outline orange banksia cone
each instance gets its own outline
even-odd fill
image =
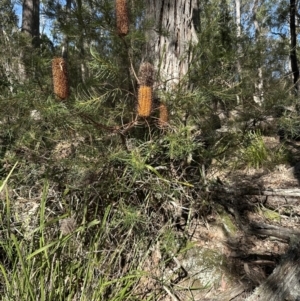
[[[119,36],[125,36],[128,34],[129,30],[129,21],[127,5],[127,1],[125,0],[116,0],[116,16],[117,32]]]
[[[152,109],[152,87],[146,86],[140,86],[138,92],[138,115],[141,117],[149,117],[151,113]]]
[[[161,103],[159,107],[159,114],[158,125],[161,127],[163,127],[167,125],[168,119],[168,110],[166,105],[162,103]]]
[[[67,65],[65,60],[61,57],[57,57],[52,60],[52,74],[53,78],[54,94],[62,100],[68,98],[69,94],[69,85],[68,80]]]

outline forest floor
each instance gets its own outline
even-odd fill
[[[183,256],[178,259],[187,274],[174,287],[174,295],[170,291],[168,296],[165,300],[179,301],[194,300],[210,301],[225,300],[246,300],[258,286],[264,282],[280,262],[281,256],[286,253],[289,246],[289,241],[292,234],[299,234],[298,230],[300,225],[300,199],[299,190],[300,165],[298,161],[300,142],[287,142],[287,148],[291,155],[292,160],[291,165],[280,164],[271,170],[266,169],[248,169],[235,171],[221,170],[216,166],[211,165],[207,178],[218,179],[219,183],[215,194],[212,190],[213,210],[206,216],[193,219],[186,229],[193,243],[193,247]],[[280,144],[279,139],[271,137],[264,137],[264,141],[269,148]]]
[[[183,243],[171,253],[172,248],[161,248],[168,243],[159,237],[149,248],[139,265],[142,275],[136,286],[133,286],[134,295],[143,296],[140,300],[170,301],[239,301],[246,300],[273,272],[280,263],[283,255],[287,253],[293,235],[300,235],[300,162],[300,142],[292,141],[281,142],[278,137],[269,137],[263,136],[264,143],[269,150],[278,149],[283,145],[288,153],[286,164],[279,164],[262,168],[223,168],[217,161],[213,161],[206,173],[207,183],[216,183],[207,186],[207,190],[195,200],[191,207],[193,212],[187,212],[184,220],[177,223],[176,239],[170,240]],[[30,202],[26,199],[18,198],[18,202],[14,202],[14,206],[19,206],[19,215],[38,217],[38,211],[40,198],[31,198]],[[49,202],[57,203],[57,198],[54,189],[48,189]],[[14,194],[8,188],[7,194]],[[185,208],[189,205],[180,204]],[[2,198],[6,198],[5,193]]]

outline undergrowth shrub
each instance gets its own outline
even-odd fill
[[[240,150],[242,161],[245,164],[249,167],[252,167],[257,169],[261,167],[273,167],[278,164],[287,162],[287,153],[283,145],[279,145],[275,147],[267,146],[264,140],[262,135],[258,132],[248,132],[245,140],[244,145]]]
[[[25,239],[24,234],[26,230],[14,222],[13,205],[8,195],[1,209],[1,234],[0,289],[3,300],[135,300],[146,299],[138,295],[147,293],[147,300],[155,300],[163,291],[145,292],[138,287],[141,276],[145,277],[144,263],[149,256],[149,245],[156,244],[160,235],[150,214],[146,214],[147,205],[137,208],[129,205],[123,200],[119,200],[118,206],[113,203],[104,207],[95,200],[90,202],[80,202],[72,195],[73,204],[69,203],[69,213],[50,205],[51,199],[49,183],[45,181],[41,197],[39,201],[39,209],[35,218],[37,222],[36,226]],[[0,187],[3,191],[7,181]],[[147,277],[151,278],[151,269]],[[91,204],[95,210],[90,211]],[[67,206],[62,202],[59,206]]]

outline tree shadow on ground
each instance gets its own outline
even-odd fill
[[[271,290],[276,291],[275,288],[279,287],[280,283],[275,283],[277,278],[270,278],[275,268],[279,265],[287,251],[292,237],[299,235],[298,226],[297,221],[298,211],[296,207],[300,210],[300,204],[292,198],[287,199],[282,190],[280,195],[276,195],[272,196],[272,188],[269,187],[266,179],[262,180],[264,173],[250,176],[242,173],[234,175],[230,179],[231,186],[218,183],[211,188],[212,208],[221,205],[237,226],[237,232],[233,235],[229,235],[224,243],[228,249],[227,264],[227,272],[244,287],[244,293],[238,295],[229,300],[245,300],[245,292],[250,292],[263,283],[267,283],[271,285]],[[285,189],[292,188],[297,189],[300,182],[300,164],[298,156],[300,156],[300,146],[295,144],[290,152],[290,157],[292,176],[298,181],[290,181],[295,185],[289,188],[290,182],[286,184],[278,182],[278,190],[282,187]],[[270,200],[274,199],[278,204],[277,209]],[[218,298],[209,300],[220,300]],[[289,199],[292,202],[288,204]]]

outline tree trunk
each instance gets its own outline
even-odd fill
[[[68,49],[69,41],[68,36],[65,32],[63,36],[62,51],[62,57],[65,59],[69,58],[68,57]],[[71,10],[72,0],[66,0],[66,4],[65,8],[66,12],[66,18],[65,22],[68,23],[69,21],[69,15]]]
[[[261,47],[260,43],[261,37],[261,29],[259,23],[257,19],[257,15],[259,3],[259,0],[255,0],[254,2],[253,11],[253,20],[255,28],[255,36],[256,44],[257,44],[259,48],[258,53],[258,60],[257,75],[257,79],[255,79],[255,92],[253,98],[254,102],[258,104],[260,106],[262,105],[264,101],[263,92],[264,85],[263,78],[263,73],[261,63],[261,52],[260,47]]]
[[[23,1],[22,22],[22,31],[32,37],[32,45],[35,47],[39,47],[39,16],[39,12],[40,0],[25,0]]]
[[[26,66],[28,66],[32,56],[32,46],[37,49],[39,46],[39,12],[40,0],[23,0],[22,23],[22,32],[27,36],[31,38],[31,44],[29,47],[28,45],[21,49],[20,53],[19,70],[19,81],[24,83],[27,77],[28,79],[28,71]]]
[[[87,66],[85,62],[85,53],[86,43],[86,39],[84,35],[84,30],[83,30],[85,26],[84,23],[84,19],[82,9],[82,2],[81,0],[77,0],[76,2],[77,8],[77,13],[78,23],[82,31],[79,35],[79,43],[78,47],[80,52],[79,54],[80,60],[80,68],[81,82],[84,83],[85,83],[88,75],[88,71]]]
[[[147,40],[146,53],[144,59],[151,62],[158,73],[158,84],[167,90],[174,88],[187,73],[192,60],[191,45],[197,43],[198,39],[197,34],[200,25],[199,8],[199,0],[146,0],[146,17],[150,24],[153,24],[152,28],[147,31]]]
[[[298,66],[296,49],[297,45],[296,21],[296,0],[290,0],[290,33],[291,45],[290,56],[291,66],[293,77],[293,81],[295,90],[295,94],[298,95],[299,93],[299,70]]]
[[[237,43],[237,58],[236,63],[237,77],[237,81],[240,82],[241,78],[242,69],[240,60],[242,53],[242,48],[240,42],[242,32],[241,21],[241,4],[240,0],[235,0],[236,18],[236,26],[237,34],[236,34],[238,42]],[[240,102],[239,95],[237,95],[237,104],[241,103]]]

